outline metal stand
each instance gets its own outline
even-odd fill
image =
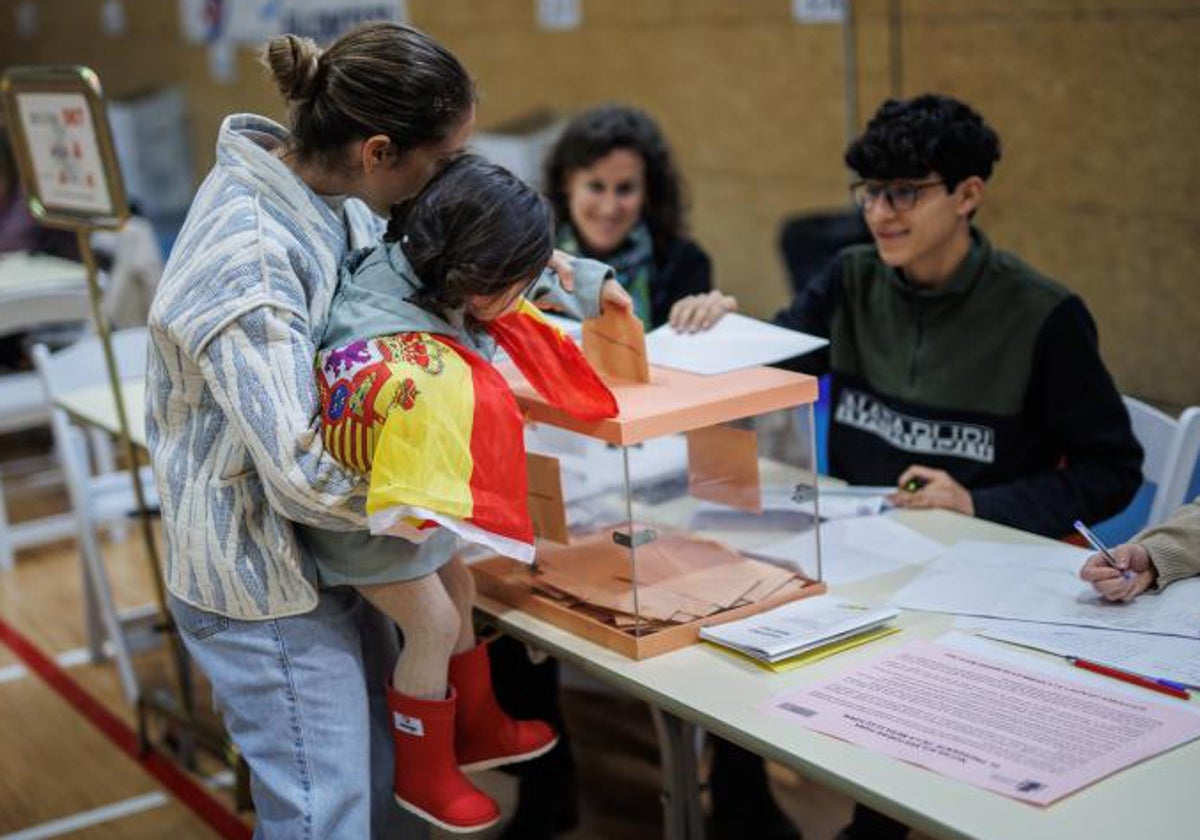
[[[95,256],[90,243],[90,229],[80,226],[76,231],[80,255],[85,266],[94,323],[104,351],[107,371],[117,415],[119,440],[130,471],[141,534],[153,578],[159,618],[155,630],[167,639],[174,671],[174,691],[143,692],[138,685],[136,703],[139,746],[143,756],[152,748],[150,725],[152,718],[159,718],[169,725],[168,744],[184,766],[195,768],[195,750],[198,746],[235,770],[235,798],[238,809],[250,808],[248,769],[225,732],[199,720],[196,715],[192,674],[189,657],[167,608],[165,583],[152,523],[152,516],[147,506],[138,472],[138,456],[133,442],[120,384],[120,376],[103,307]]]

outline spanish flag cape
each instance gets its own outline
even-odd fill
[[[408,332],[364,340],[320,353],[316,364],[326,448],[342,463],[370,477],[367,505],[371,532],[422,541],[435,527],[447,527],[463,538],[524,562],[532,562],[534,536],[528,505],[522,416],[506,381],[494,366],[451,336],[425,332]],[[602,419],[617,415],[617,402],[571,339],[543,318],[537,308],[522,299],[518,309],[484,326],[532,385],[546,400],[582,419]]]

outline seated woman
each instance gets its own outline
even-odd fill
[[[600,260],[613,267],[647,330],[669,322],[679,330],[705,330],[737,304],[731,297],[713,289],[711,262],[706,252],[687,236],[684,188],[670,149],[657,124],[645,112],[626,106],[605,104],[575,116],[549,154],[545,166],[545,189],[558,219],[557,245],[563,251]],[[494,680],[499,698],[510,714],[547,720],[560,732],[560,741],[547,755],[521,766],[518,811],[503,837],[533,840],[571,829],[577,820],[574,764],[558,701],[558,662],[531,663],[522,644],[503,638],[491,646]],[[783,840],[799,836],[771,798],[762,759],[715,737],[712,783],[714,827],[720,835]]]

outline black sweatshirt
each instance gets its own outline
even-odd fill
[[[1057,538],[1070,532],[1074,519],[1096,522],[1123,510],[1141,485],[1142,450],[1133,435],[1128,414],[1099,353],[1095,325],[1081,299],[1007,253],[993,250],[984,235],[973,229],[971,252],[947,284],[936,290],[916,288],[883,262],[872,245],[848,248],[775,320],[779,325],[830,338],[830,346],[787,365],[813,374],[832,372],[832,411],[829,440],[830,473],[855,484],[893,484],[912,463],[944,470],[971,491],[977,517]]]

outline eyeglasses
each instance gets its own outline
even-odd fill
[[[861,209],[865,210],[883,196],[893,211],[902,212],[913,209],[919,199],[921,191],[928,188],[945,184],[941,179],[931,181],[918,183],[885,183],[860,181],[850,185],[850,191],[855,204]]]

